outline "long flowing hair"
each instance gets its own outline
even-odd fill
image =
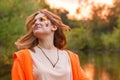
[[[16,45],[18,49],[22,49],[27,48],[31,49],[37,45],[38,45],[38,38],[35,37],[32,30],[32,26],[33,24],[34,18],[37,14],[41,13],[46,14],[44,15],[48,17],[47,18],[51,21],[52,25],[58,26],[57,27],[57,29],[54,34],[54,43],[55,47],[59,48],[60,49],[64,49],[66,45],[67,41],[66,43],[66,38],[64,32],[62,31],[66,30],[70,30],[69,26],[68,26],[64,24],[63,23],[60,17],[56,15],[49,11],[45,10],[40,10],[42,11],[38,11],[27,17],[25,27],[26,25],[26,29],[27,33],[20,38],[15,42],[15,46]]]

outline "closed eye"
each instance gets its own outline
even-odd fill
[[[42,22],[43,22],[47,23],[48,21],[47,17],[46,16],[42,16],[44,17],[41,17],[37,19],[33,19],[32,22],[33,24],[38,20]]]
[[[33,25],[36,21],[34,18],[32,21]]]
[[[40,21],[47,21],[47,18],[44,16],[40,18],[39,17]]]

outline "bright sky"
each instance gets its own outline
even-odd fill
[[[73,18],[74,17],[78,19],[88,18],[90,17],[89,13],[90,14],[92,6],[85,3],[85,1],[89,1],[89,3],[94,2],[96,5],[101,4],[105,4],[109,6],[112,6],[113,4],[113,0],[46,0],[50,5],[51,8],[64,8],[65,9],[70,13],[68,14],[69,18]],[[76,14],[76,10],[79,6],[81,9],[81,10],[80,14]]]

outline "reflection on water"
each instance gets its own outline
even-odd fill
[[[95,74],[95,65],[91,63],[90,63],[88,64],[87,64],[83,67],[85,71],[85,72],[89,78],[90,80],[94,80]],[[99,76],[99,80],[110,80],[109,73],[104,69],[103,69],[100,74]]]
[[[86,53],[81,53],[79,54],[80,58],[80,61],[83,68],[87,75],[90,79],[91,80],[120,80],[120,67],[119,69],[120,63],[120,54],[118,53],[92,53],[84,54]]]
[[[103,68],[101,75],[100,80],[110,80],[109,73],[105,70]]]
[[[91,80],[95,79],[94,78],[95,70],[95,65],[91,63],[84,65],[84,67],[83,67],[85,71],[85,72],[89,78]]]

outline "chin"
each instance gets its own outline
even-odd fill
[[[41,36],[45,34],[45,32],[41,31],[35,31],[33,32],[35,36],[40,36],[41,34]]]

